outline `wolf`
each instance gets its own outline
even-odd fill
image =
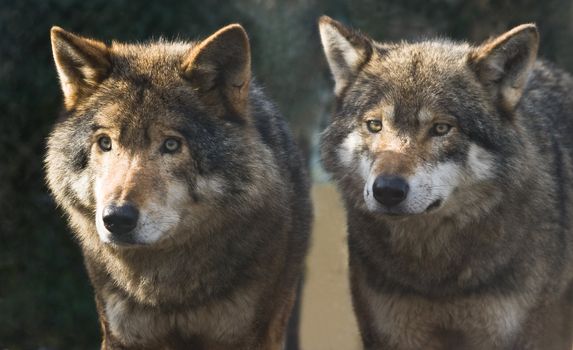
[[[353,303],[365,349],[425,350],[444,349],[572,349],[573,263],[573,79],[565,72],[537,59],[539,35],[535,24],[524,24],[478,45],[441,39],[383,44],[330,18],[324,16],[318,21],[321,40],[335,84],[336,105],[334,114],[321,139],[322,160],[342,194],[347,212],[350,277]]]
[[[88,274],[92,284],[103,335],[101,349],[282,349],[288,321],[302,274],[312,215],[309,198],[309,183],[304,162],[283,119],[252,78],[249,41],[245,30],[238,23],[223,28],[199,42],[172,42],[160,40],[137,44],[107,43],[75,35],[56,26],[50,30],[53,54],[64,97],[63,113],[49,136],[45,161],[48,185],[57,203],[64,211],[82,250]]]

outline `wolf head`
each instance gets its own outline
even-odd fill
[[[325,165],[340,185],[351,205],[370,212],[388,215],[433,214],[455,208],[454,203],[472,206],[486,201],[475,194],[491,192],[503,192],[503,186],[515,172],[516,157],[523,143],[522,132],[517,121],[519,103],[537,54],[538,33],[534,24],[523,25],[478,46],[439,40],[414,43],[381,44],[327,17],[321,17],[319,27],[322,43],[334,79],[337,102],[336,112],[322,139],[322,152]]]
[[[46,159],[48,183],[58,203],[66,209],[82,240],[90,240],[88,232],[97,231],[100,240],[113,246],[146,245],[181,236],[180,232],[198,230],[201,225],[215,225],[240,212],[245,203],[250,203],[250,208],[262,202],[257,197],[269,182],[274,169],[269,150],[261,145],[250,115],[251,74],[248,36],[240,25],[229,25],[199,43],[177,43],[161,41],[137,45],[114,43],[110,45],[75,35],[56,27],[51,32],[53,53],[64,96],[65,111],[63,120],[57,124],[48,141],[48,154]]]

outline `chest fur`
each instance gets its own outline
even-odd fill
[[[254,326],[258,293],[253,290],[236,292],[232,297],[213,302],[207,305],[188,310],[163,311],[159,308],[140,305],[124,298],[118,294],[111,294],[106,298],[104,311],[111,333],[123,343],[129,345],[138,345],[159,343],[176,333],[180,338],[203,337],[225,343],[238,339],[248,334]]]
[[[523,295],[503,296],[473,296],[445,301],[437,301],[415,296],[407,296],[395,294],[380,294],[366,287],[361,292],[373,323],[373,330],[382,338],[387,339],[400,349],[438,349],[449,348],[447,344],[463,344],[464,349],[497,349],[504,348],[513,341],[521,329],[527,312],[527,300]]]

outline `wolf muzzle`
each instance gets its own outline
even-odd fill
[[[131,242],[132,240],[130,233],[134,230],[137,225],[139,217],[139,211],[134,205],[127,203],[120,206],[113,204],[106,206],[103,210],[102,217],[105,228],[113,235],[114,240],[127,243]]]
[[[401,177],[397,176],[379,175],[374,182],[372,188],[374,198],[381,204],[386,207],[393,207],[399,204],[405,200],[409,191],[409,185],[406,180]]]

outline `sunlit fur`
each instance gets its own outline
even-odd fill
[[[94,288],[103,335],[102,349],[283,349],[286,328],[302,273],[311,217],[308,182],[305,167],[284,121],[250,76],[250,54],[247,36],[241,26],[231,24],[201,42],[169,42],[163,40],[140,44],[105,44],[77,36],[57,28],[52,29],[53,51],[64,93],[64,111],[49,137],[46,164],[48,186],[64,211],[81,246],[89,276]],[[102,213],[107,205],[129,203],[139,209],[139,219],[128,243],[118,240],[103,224]],[[165,152],[166,139],[177,139],[181,146],[175,152]],[[97,144],[100,137],[111,138],[111,150],[103,149]]]

